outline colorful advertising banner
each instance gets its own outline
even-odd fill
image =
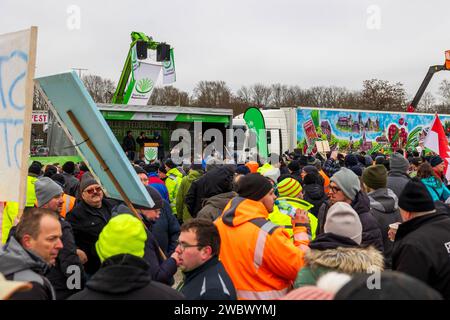
[[[430,114],[408,113],[370,112],[354,110],[332,109],[320,109],[298,108],[297,113],[298,120],[297,125],[297,142],[301,148],[310,141],[315,132],[320,140],[328,140],[331,150],[344,150],[348,149],[370,151],[404,149],[415,149],[427,134],[430,124],[434,120],[434,115]],[[450,132],[450,115],[440,115],[443,127],[448,136]],[[311,125],[312,121],[314,130]]]
[[[173,48],[171,48],[170,51],[170,61],[164,62],[163,63],[163,84],[171,84],[175,82],[176,80],[174,57]]]

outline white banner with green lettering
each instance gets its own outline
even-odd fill
[[[146,105],[156,84],[160,77],[162,68],[161,64],[155,64],[143,62],[137,62],[136,67],[132,72],[132,80],[130,85],[134,85],[130,95],[125,98],[125,104],[134,105]]]

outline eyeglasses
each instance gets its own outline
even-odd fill
[[[334,194],[335,194],[340,191],[341,191],[343,190],[335,186],[331,186],[330,184],[330,191]]]
[[[195,245],[185,244],[187,243],[181,242],[178,240],[176,242],[177,246],[179,246],[181,250],[181,252],[184,252],[186,248],[195,247],[204,247],[204,246],[199,244]]]
[[[83,190],[86,192],[90,195],[94,194],[95,193],[99,193],[103,191],[101,187],[95,187],[97,188],[93,188],[88,190]]]

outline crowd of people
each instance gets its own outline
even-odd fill
[[[389,155],[357,153],[308,156],[297,153],[285,154],[278,163],[264,164],[252,160],[240,165],[225,163],[211,156],[203,164],[181,165],[169,159],[147,163],[140,161],[132,162],[135,173],[154,202],[152,207],[135,205],[131,209],[119,200],[108,198],[101,184],[83,163],[66,162],[62,167],[33,162],[29,168],[26,208],[20,217],[18,203],[8,202],[4,205],[2,224],[2,247],[0,251],[0,298],[42,300],[149,299],[189,300],[352,299],[450,299],[450,193],[445,175],[445,161],[437,155],[426,156],[399,150]],[[370,277],[377,277],[373,287],[368,285]]]

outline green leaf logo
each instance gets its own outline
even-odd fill
[[[172,61],[170,60],[169,61],[165,61],[163,62],[163,66],[166,70],[167,69],[171,68],[172,64]]]
[[[155,160],[157,157],[157,151],[153,148],[147,148],[145,151],[145,156],[146,160],[151,161],[151,160]]]
[[[136,85],[136,89],[139,93],[143,94],[147,93],[152,90],[154,83],[153,85],[153,81],[147,78],[142,78],[144,79],[139,80]]]

